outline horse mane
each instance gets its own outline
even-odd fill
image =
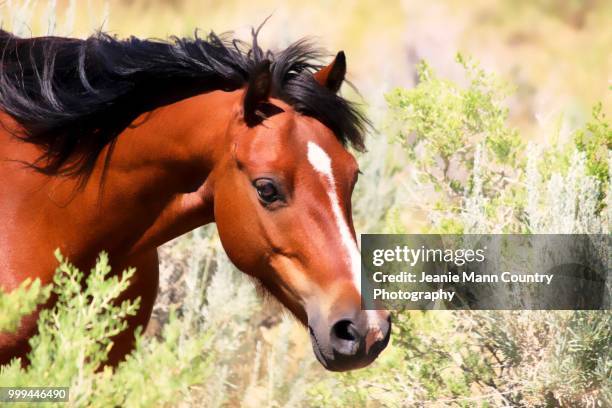
[[[215,90],[233,91],[247,85],[251,75],[263,59],[271,60],[272,96],[282,99],[300,113],[315,118],[331,129],[341,143],[363,151],[364,145],[363,135],[368,122],[355,105],[318,84],[311,74],[321,67],[317,62],[323,53],[306,40],[297,41],[280,52],[264,51],[257,44],[257,31],[253,31],[251,44],[213,32],[201,39],[196,31],[194,38],[172,37],[168,40],[128,38],[122,39],[100,32],[84,40],[51,36],[26,39],[19,38],[8,32],[0,30],[0,109],[10,115],[21,127],[12,133],[21,140],[42,147],[43,154],[34,162],[27,164],[40,173],[51,175],[89,175],[102,150],[109,144],[111,149],[118,135],[143,112],[199,94]]]

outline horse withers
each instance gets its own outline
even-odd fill
[[[102,33],[84,40],[53,37],[22,39],[1,31],[0,92],[1,121],[0,146],[0,287],[9,292],[28,277],[50,283],[57,265],[52,253],[56,248],[84,270],[91,266],[100,250],[108,251],[116,271],[132,265],[138,269],[122,299],[141,297],[139,314],[129,319],[128,329],[114,339],[108,364],[117,364],[133,347],[133,330],[148,323],[158,287],[157,246],[201,225],[215,221],[224,250],[237,267],[260,282],[309,329],[316,358],[328,369],[339,371],[367,366],[386,347],[391,332],[388,312],[361,310],[360,261],[351,214],[351,196],[359,168],[347,145],[362,149],[366,120],[352,104],[338,95],[347,66],[342,52],[325,68],[314,63],[321,53],[302,40],[277,53],[262,51],[254,31],[252,45],[211,34],[206,38],[176,39],[171,42],[135,39],[120,40]],[[0,334],[0,365],[28,353],[27,341],[35,333],[37,313],[24,318],[17,333]]]

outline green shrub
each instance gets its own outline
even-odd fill
[[[0,383],[4,386],[70,386],[70,406],[124,406],[128,407],[157,406],[176,401],[184,396],[190,385],[204,382],[212,373],[209,361],[212,355],[204,352],[210,337],[206,332],[185,337],[182,323],[173,312],[160,340],[145,338],[138,334],[136,350],[114,370],[103,364],[113,343],[110,338],[126,328],[125,318],[134,314],[138,309],[139,301],[125,301],[118,305],[112,303],[126,288],[135,271],[131,269],[124,272],[119,276],[112,276],[106,253],[101,254],[96,265],[84,280],[84,274],[62,257],[58,251],[56,255],[60,265],[55,275],[53,291],[58,300],[54,308],[41,311],[38,323],[38,334],[29,340],[33,350],[28,354],[29,365],[23,369],[19,359],[15,359],[8,365],[0,367]],[[29,302],[41,292],[40,286],[32,285],[28,292],[18,292]],[[1,305],[15,295],[0,295]]]
[[[421,62],[418,67],[419,85],[413,89],[397,88],[386,95],[389,111],[389,124],[393,139],[405,147],[411,170],[423,185],[432,190],[432,202],[429,208],[439,215],[433,225],[437,232],[458,233],[486,229],[480,220],[467,220],[467,224],[458,221],[462,209],[474,210],[473,205],[481,205],[478,211],[500,216],[492,222],[505,232],[516,228],[516,219],[501,216],[515,203],[518,192],[508,181],[516,178],[522,165],[520,158],[525,146],[517,130],[507,126],[508,110],[503,103],[509,92],[509,87],[496,76],[483,70],[474,62],[458,53],[456,60],[464,69],[467,85],[462,86],[455,82],[438,77],[426,62]],[[470,195],[474,196],[483,195],[491,198],[486,202],[464,202]]]
[[[22,317],[35,311],[38,305],[42,304],[47,300],[50,293],[50,287],[42,287],[39,279],[32,281],[28,279],[21,283],[19,287],[7,294],[0,289],[0,309],[3,313],[0,317],[0,332],[12,332],[17,330]]]
[[[475,64],[457,56],[468,77],[467,87],[437,77],[425,62],[419,66],[419,85],[413,89],[396,89],[387,96],[394,140],[405,146],[407,161],[418,176],[416,183],[406,182],[406,188],[418,191],[434,191],[436,199],[424,205],[432,223],[426,230],[437,233],[609,233],[609,221],[611,133],[600,103],[594,107],[591,121],[575,132],[571,142],[547,147],[529,143],[526,150],[521,136],[506,124],[507,112],[502,104],[505,86],[491,74],[485,73]],[[518,312],[397,313],[395,338],[411,363],[391,378],[410,378],[424,390],[419,401],[436,401],[442,404],[544,406],[605,406],[610,404],[612,313],[608,311],[580,312]],[[442,327],[433,328],[441,313],[447,319]],[[401,204],[392,211],[402,213]],[[453,372],[449,379],[443,373]]]

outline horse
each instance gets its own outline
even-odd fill
[[[99,31],[85,40],[55,36],[20,38],[1,30],[0,89],[0,286],[8,293],[28,278],[51,284],[57,263],[53,255],[56,248],[83,270],[92,266],[100,250],[108,252],[115,271],[134,266],[137,270],[121,300],[141,298],[140,309],[123,332],[115,337],[106,363],[114,367],[133,349],[135,328],[147,325],[158,292],[158,246],[202,225],[215,222],[222,245],[232,263],[266,289],[308,329],[315,357],[329,371],[344,371],[368,366],[388,344],[391,330],[390,314],[383,310],[364,310],[361,303],[360,258],[351,212],[351,196],[360,170],[351,149],[364,151],[364,136],[370,124],[358,107],[338,94],[346,74],[346,55],[340,51],[328,65],[321,64],[326,55],[310,40],[304,38],[279,51],[265,51],[258,45],[258,30],[252,30],[250,42],[212,33],[185,38],[154,39],[120,38]],[[17,333],[0,333],[0,365],[18,356],[27,362],[28,340],[35,334],[38,311],[23,318]]]

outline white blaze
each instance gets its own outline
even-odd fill
[[[340,235],[342,243],[346,250],[347,258],[352,274],[354,286],[361,295],[361,286],[360,269],[361,263],[359,250],[353,237],[343,214],[340,206],[331,164],[331,158],[320,146],[313,142],[309,141],[307,145],[308,151],[307,156],[309,161],[316,171],[323,175],[328,183],[327,192],[330,200],[332,212],[334,216]]]

